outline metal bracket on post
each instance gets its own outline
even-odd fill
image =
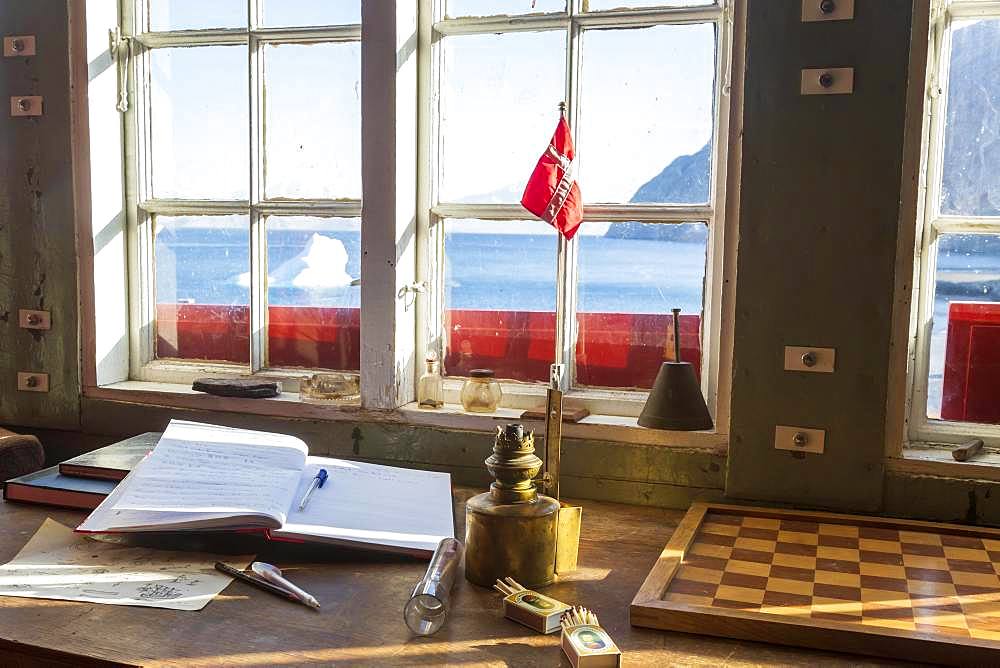
[[[117,94],[116,109],[123,113],[128,111],[128,69],[131,63],[132,49],[130,38],[122,35],[119,26],[109,30],[109,54],[116,66],[117,86]]]
[[[17,36],[8,36],[3,38],[3,53],[4,57],[27,57],[36,55],[36,39],[34,35],[19,35]]]
[[[565,374],[565,364],[553,364],[550,368],[550,386],[547,392],[545,426],[545,458],[544,463],[545,481],[548,495],[559,501],[560,495],[560,488],[559,484],[562,418],[563,408],[563,393]]]
[[[28,117],[41,116],[43,113],[43,96],[12,96],[10,99],[10,115],[13,117]]]

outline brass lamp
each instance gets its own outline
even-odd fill
[[[657,429],[691,431],[712,429],[714,425],[703,396],[692,363],[682,362],[680,356],[679,316],[681,309],[672,309],[673,321],[675,360],[662,363],[646,402],[638,419],[638,425]]]

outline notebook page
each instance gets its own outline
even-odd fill
[[[116,509],[116,503],[128,485],[124,482],[118,484],[108,497],[77,527],[76,531],[87,533],[146,531],[207,528],[219,525],[275,528],[281,524],[275,519],[268,519],[256,514],[253,518],[236,519],[232,514],[188,513]],[[145,465],[145,459],[133,468],[130,477]]]
[[[301,441],[289,436],[172,420],[153,452],[139,465],[94,514],[94,519],[101,518],[102,522],[85,522],[81,530],[99,530],[94,524],[112,524],[118,527],[134,523],[168,525],[173,521],[189,522],[193,516],[202,515],[206,518],[264,515],[279,524],[283,521],[305,462],[307,448]]]
[[[454,537],[453,505],[450,475],[446,473],[407,469],[326,458],[308,457],[284,526],[279,530],[270,532],[276,537],[316,538],[406,548],[433,552],[441,538]],[[325,468],[330,476],[324,486],[313,493],[305,509],[298,511],[299,501],[320,468]]]

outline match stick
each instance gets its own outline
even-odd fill
[[[563,616],[560,623],[565,627],[584,625],[590,625],[599,626],[598,618],[595,613],[581,606],[576,606],[567,611]]]
[[[514,592],[520,591],[524,591],[526,588],[515,581],[513,578],[507,577],[505,579],[507,584],[512,587]]]
[[[511,578],[508,577],[503,580],[498,579],[494,585],[493,588],[504,595],[505,597],[524,590],[526,589]]]
[[[509,596],[515,592],[507,585],[500,580],[497,581],[493,588],[505,596]]]

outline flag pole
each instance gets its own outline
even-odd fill
[[[566,102],[561,100],[558,104],[558,109],[561,117],[564,118],[566,117]]]

